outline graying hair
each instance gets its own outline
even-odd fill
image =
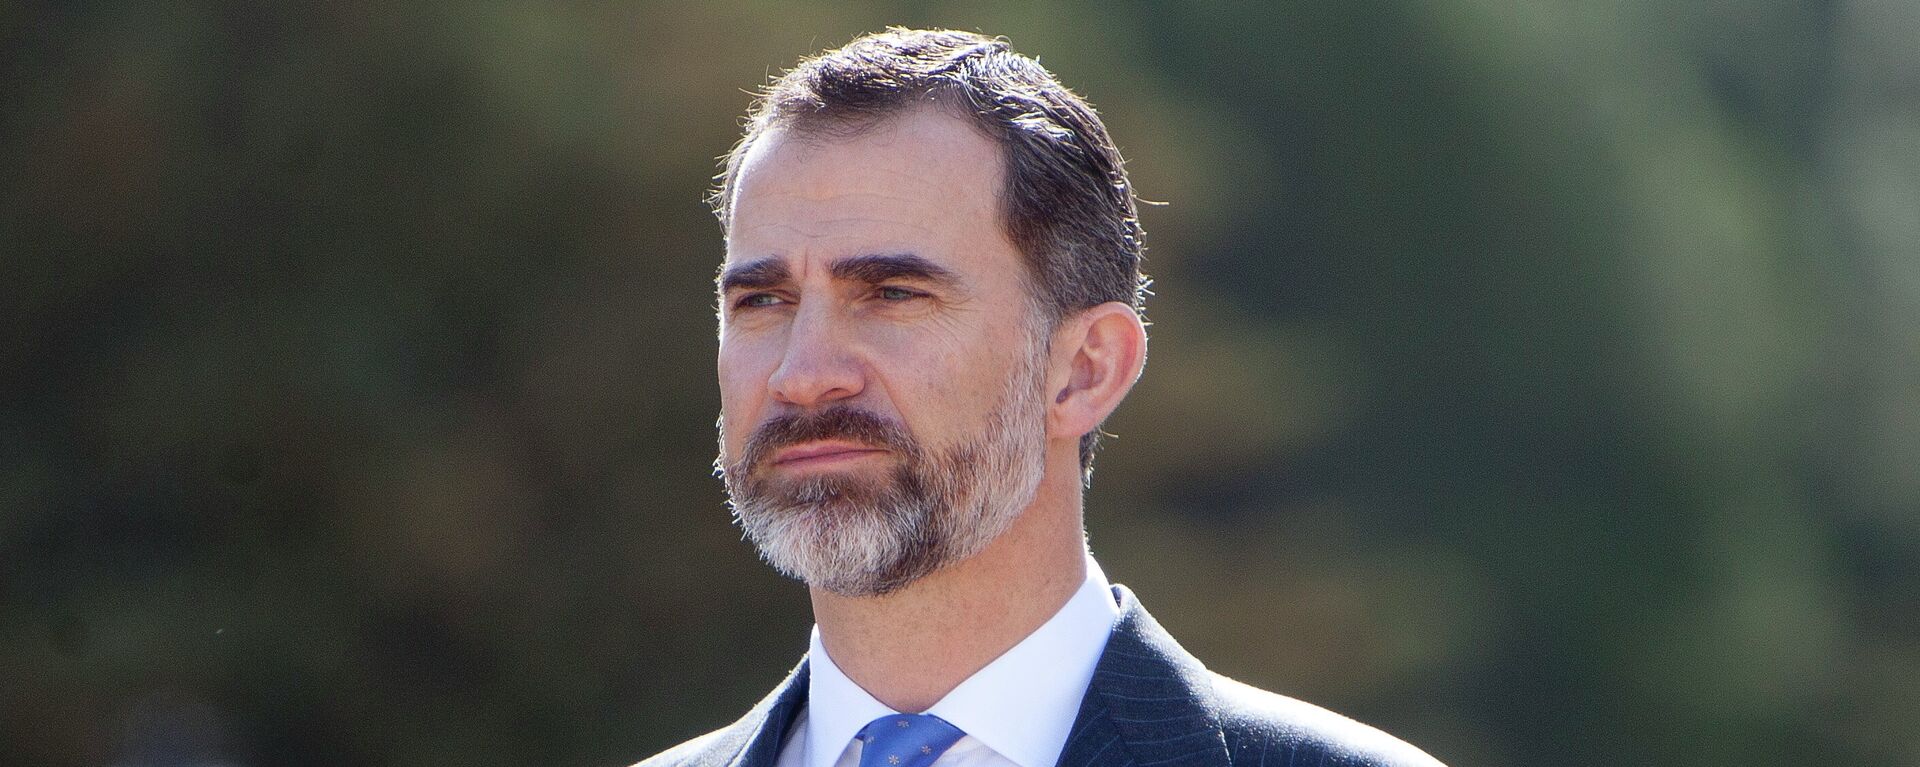
[[[768,563],[786,575],[843,596],[860,597],[890,594],[940,569],[978,554],[1006,531],[1033,500],[1044,474],[1044,370],[1039,333],[1028,333],[1013,370],[981,429],[952,445],[921,447],[904,428],[862,411],[822,411],[778,418],[756,429],[739,456],[727,456],[724,418],[716,467],[727,488],[735,520]],[[894,451],[900,460],[888,482],[873,483],[831,473],[783,484],[764,475],[773,450],[825,429]]]

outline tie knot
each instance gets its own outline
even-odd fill
[[[965,734],[957,728],[936,716],[897,714],[877,718],[864,727],[858,736],[864,743],[859,767],[927,767]]]

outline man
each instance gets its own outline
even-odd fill
[[[979,34],[892,29],[816,57],[778,79],[753,110],[745,136],[728,158],[714,202],[727,236],[720,286],[721,470],[737,520],[770,564],[808,584],[817,624],[807,657],[782,685],[739,721],[641,764],[788,767],[1314,764],[1437,765],[1423,752],[1357,722],[1210,673],[1169,637],[1124,587],[1111,586],[1085,548],[1081,503],[1100,425],[1129,391],[1145,363],[1141,232],[1121,158],[1092,109],[1034,62]]]

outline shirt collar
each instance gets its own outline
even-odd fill
[[[826,653],[817,624],[812,631],[809,655],[808,701],[805,713],[807,750],[805,767],[833,767],[841,754],[865,725],[876,718],[896,712],[878,701],[844,674]]]
[[[947,721],[1020,767],[1048,767],[1058,760],[1113,624],[1122,615],[1103,572],[1089,554],[1086,558],[1086,579],[1068,601],[1046,622],[1013,647],[968,678],[926,711]],[[828,656],[816,625],[811,638],[807,721],[807,767],[832,767],[860,729],[877,717],[895,713],[849,679]]]

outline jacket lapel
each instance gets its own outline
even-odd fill
[[[1198,767],[1224,767],[1230,764],[1226,743],[1211,705],[1212,684],[1205,668],[1189,654],[1144,610],[1130,590],[1116,584],[1112,589],[1124,615],[1112,630],[1057,765],[1061,767],[1099,767],[1164,763]],[[809,669],[803,660],[783,683],[730,728],[726,738],[741,745],[718,751],[727,767],[773,767],[796,715],[805,704]]]
[[[1212,684],[1205,668],[1189,654],[1143,609],[1129,589],[1117,585],[1112,588],[1124,614],[1111,633],[1058,764],[1062,767],[1087,767],[1136,764],[1228,765],[1230,761],[1224,737],[1211,706]]]
[[[725,764],[729,767],[774,767],[787,733],[800,709],[805,705],[810,667],[804,659],[778,687],[732,727],[731,735],[744,741],[744,745]]]

